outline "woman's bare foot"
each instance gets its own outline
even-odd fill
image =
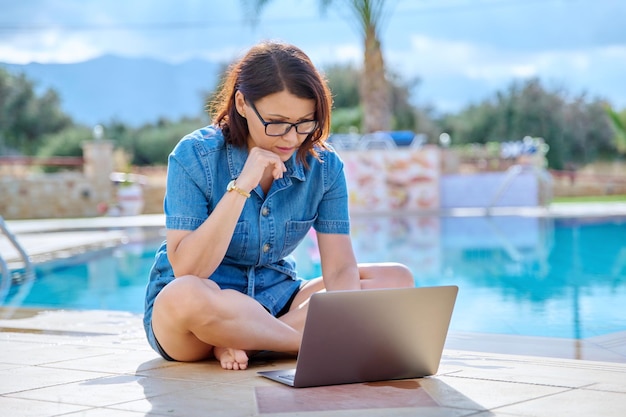
[[[214,354],[215,358],[219,361],[223,369],[232,370],[246,370],[248,363],[248,356],[246,352],[242,350],[234,349],[230,348],[214,347]]]

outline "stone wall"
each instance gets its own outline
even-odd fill
[[[113,169],[113,145],[110,141],[87,141],[83,147],[83,171],[68,171],[49,174],[37,172],[30,169],[13,170],[13,175],[4,173],[0,177],[0,214],[6,219],[67,218],[78,217],[91,217],[101,214],[102,208],[115,199],[115,188],[110,179],[110,175]]]
[[[596,196],[609,195],[626,195],[626,163],[619,161],[606,163],[598,163],[575,170],[563,171],[552,171],[552,175],[554,179],[554,195],[562,197]]]
[[[103,196],[107,195],[104,201],[113,193],[112,184],[107,185],[109,189],[104,190],[100,187],[96,188],[94,184],[80,172],[66,172],[57,174],[37,175],[24,178],[12,178],[4,177],[0,178],[0,214],[6,219],[64,218],[79,217],[89,217],[98,215],[98,203],[103,202]]]

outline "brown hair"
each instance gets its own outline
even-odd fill
[[[239,147],[246,146],[249,133],[247,122],[237,111],[235,103],[235,94],[238,89],[246,98],[253,102],[271,94],[286,91],[300,98],[315,100],[315,118],[318,122],[317,128],[309,134],[298,150],[297,158],[306,165],[307,152],[318,158],[315,146],[328,149],[325,143],[330,131],[330,121],[332,102],[332,96],[325,80],[317,70],[308,56],[298,47],[288,44],[276,42],[263,42],[251,48],[244,57],[230,66],[217,94],[208,107],[214,123],[222,129],[226,142]]]

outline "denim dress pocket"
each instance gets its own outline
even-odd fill
[[[310,220],[298,221],[291,220],[286,222],[285,229],[285,238],[283,250],[283,257],[291,254],[304,238],[314,223],[317,217],[317,216]]]

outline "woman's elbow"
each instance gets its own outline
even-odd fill
[[[214,266],[209,264],[204,263],[203,265],[193,264],[186,263],[181,260],[174,260],[170,259],[170,262],[175,278],[192,275],[202,278],[207,278],[214,272],[217,267],[217,265]]]

